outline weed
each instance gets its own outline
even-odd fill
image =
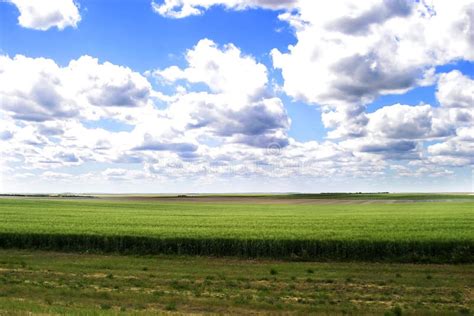
[[[113,307],[109,304],[107,304],[103,303],[105,304],[100,304],[100,308],[104,310],[108,310],[112,308]]]
[[[171,302],[169,303],[165,306],[165,310],[172,311],[176,311],[177,309],[176,303],[175,302]]]

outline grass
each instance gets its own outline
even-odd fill
[[[446,315],[471,314],[474,308],[470,287],[474,282],[473,265],[436,265],[412,264],[287,262],[268,260],[240,260],[228,258],[215,258],[176,256],[152,256],[144,257],[80,254],[34,251],[0,250],[0,314],[79,314],[84,315],[151,314],[161,314],[165,311],[174,311],[178,313],[245,314],[309,314],[327,315],[342,314],[371,314],[384,315],[413,314],[420,315],[441,314]],[[426,274],[433,275],[431,279],[426,278]],[[274,269],[278,274],[269,274]],[[309,269],[315,272],[308,276]],[[397,278],[397,273],[404,277]]]
[[[264,205],[167,203],[135,201],[69,200],[0,199],[0,248],[28,248],[86,252],[91,251],[148,254],[158,253],[253,257],[291,258],[298,259],[377,260],[429,262],[474,262],[474,221],[473,202],[438,202],[356,205]]]

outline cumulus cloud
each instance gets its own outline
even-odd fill
[[[202,39],[191,49],[186,54],[187,68],[181,69],[176,66],[172,66],[163,70],[154,71],[154,75],[171,82],[183,79],[191,83],[203,83],[207,85],[212,92],[230,95],[235,98],[247,97],[252,98],[256,98],[263,93],[268,80],[266,67],[262,64],[255,61],[253,57],[243,55],[241,51],[235,45],[231,44],[224,45],[221,49],[216,43],[208,39]]]
[[[364,158],[371,158],[376,159],[381,158],[385,160],[390,160],[394,161],[399,160],[418,160],[422,158],[423,150],[423,146],[421,141],[416,139],[392,139],[381,136],[368,134],[368,136],[352,138],[339,142],[339,145],[344,149],[352,153],[357,156]]]
[[[395,17],[407,17],[411,12],[412,8],[408,1],[397,1],[385,0],[378,3],[369,4],[371,7],[360,9],[357,14],[344,16],[335,18],[332,22],[327,23],[328,29],[336,30],[347,34],[360,35],[367,35],[373,25],[379,24]]]
[[[211,40],[203,39],[186,53],[187,67],[183,69],[173,66],[152,72],[158,79],[173,83],[180,80],[184,80],[188,83],[203,83],[209,88],[209,92],[190,92],[182,91],[177,94],[175,101],[171,102],[168,111],[168,116],[174,118],[175,127],[179,126],[183,130],[199,130],[201,134],[223,137],[226,141],[241,143],[257,147],[266,147],[273,143],[283,147],[288,144],[286,133],[289,127],[290,122],[281,100],[267,91],[268,87],[267,68],[252,57],[244,55],[238,48],[231,44],[220,47]]]
[[[78,59],[70,62],[66,70],[66,80],[76,80],[77,93],[84,94],[90,104],[97,106],[103,106],[134,107],[142,105],[146,102],[151,91],[151,86],[147,79],[140,74],[127,67],[120,66],[107,62],[100,64],[98,59],[87,56],[83,56]]]
[[[30,168],[48,169],[82,164],[95,161],[109,163],[116,161],[132,161],[136,158],[131,149],[138,146],[144,134],[151,131],[157,137],[170,130],[171,120],[163,118],[160,111],[153,105],[151,85],[146,78],[128,68],[106,62],[101,64],[97,59],[87,56],[83,56],[64,67],[59,67],[53,60],[42,58],[30,58],[18,55],[13,58],[6,56],[0,56],[0,97],[2,101],[0,130],[2,159]],[[116,132],[96,127],[86,127],[88,122],[95,122],[100,127],[102,118],[112,123],[123,122],[134,125],[131,131]],[[148,155],[142,155],[142,160]]]
[[[203,13],[207,8],[217,5],[236,10],[256,7],[284,11],[278,16],[282,21],[286,21],[294,30],[297,42],[285,51],[274,49],[271,53],[274,67],[281,70],[283,78],[283,91],[295,99],[322,106],[322,117],[324,125],[330,130],[327,136],[334,138],[363,137],[367,132],[365,125],[369,122],[366,111],[366,105],[382,94],[401,94],[415,87],[433,84],[436,80],[435,67],[459,59],[474,60],[474,3],[469,0],[462,0],[452,4],[439,0],[415,2],[404,0],[363,1],[357,2],[340,0],[329,3],[306,0],[285,2],[249,1],[231,1],[175,0],[153,5],[154,9],[163,16],[182,17]],[[162,73],[165,78],[184,78],[184,71],[178,68],[170,68]],[[467,120],[470,114],[465,111],[450,111],[450,116],[457,115],[459,120]],[[438,94],[441,102],[448,102],[442,93],[441,89]],[[453,79],[457,75],[451,74],[451,79],[442,79],[440,83]],[[470,89],[463,93],[468,97]],[[211,70],[213,64],[206,64]],[[435,113],[433,121],[438,120]],[[450,131],[438,131],[445,134]]]
[[[472,18],[470,13],[473,9],[474,5],[471,1],[460,1],[449,7],[442,1],[433,1],[429,5],[424,2],[392,1],[367,1],[355,3],[350,1],[337,1],[330,5],[315,1],[300,1],[297,14],[280,16],[296,27],[297,44],[289,47],[289,51],[285,53],[275,49],[272,53],[275,67],[281,69],[284,79],[284,90],[289,95],[308,102],[326,105],[337,105],[342,103],[361,104],[368,103],[380,94],[401,93],[421,83],[433,66],[441,64],[460,58],[472,60]],[[443,39],[449,40],[450,45],[440,45]],[[296,25],[294,19],[302,21]],[[416,35],[412,32],[417,29]]]
[[[181,89],[174,95],[166,95],[153,89],[147,78],[125,67],[106,62],[102,63],[89,56],[82,56],[63,67],[56,64],[53,60],[42,58],[30,58],[19,55],[12,58],[7,56],[0,56],[0,96],[2,100],[2,123],[0,147],[4,160],[19,165],[28,170],[48,170],[97,162],[111,164],[118,163],[150,165],[162,160],[177,159],[181,161],[206,159],[208,144],[238,146],[238,150],[247,151],[250,147],[260,151],[272,144],[282,148],[290,144],[287,132],[290,122],[281,100],[268,91],[267,68],[231,44],[220,46],[208,40],[203,40],[188,52],[188,65],[184,68],[170,67],[179,71],[180,76],[175,78],[166,75],[168,70],[156,71],[155,75],[166,82],[183,81],[186,86],[196,83],[207,85],[208,91],[196,92]],[[100,126],[103,119],[109,122],[126,122],[132,129],[118,132],[102,127],[88,127],[91,122],[96,126]],[[209,62],[215,69],[211,76],[205,76]],[[156,99],[165,104],[166,108],[158,108],[153,104]]]
[[[371,113],[358,114],[339,117],[336,112],[323,113],[323,122],[329,127],[333,124],[338,127],[328,134],[339,132],[348,135],[343,129],[355,118],[364,117],[367,121],[359,125],[361,132],[355,137],[349,138],[339,143],[345,148],[357,154],[381,155],[387,159],[395,160],[400,159],[410,159],[414,162],[419,161],[428,161],[436,165],[462,166],[471,164],[474,153],[472,146],[472,138],[468,137],[474,123],[473,116],[474,103],[472,97],[474,80],[455,70],[448,73],[443,73],[439,75],[436,95],[441,106],[433,106],[426,104],[414,105],[395,104],[382,107]],[[427,150],[422,144],[426,141],[435,142],[429,145]],[[354,126],[349,130],[355,130]]]
[[[448,136],[453,132],[444,126],[437,126],[436,118],[433,118],[433,108],[429,105],[410,106],[408,105],[394,104],[396,105],[386,106],[379,109],[373,113],[368,114],[369,122],[367,126],[367,131],[369,134],[391,139],[424,139],[438,137]]]
[[[263,8],[276,10],[292,8],[297,0],[224,0],[165,0],[157,2],[152,0],[152,7],[155,12],[165,17],[178,18],[182,18],[190,16],[203,14],[203,12],[213,6],[221,6],[227,9],[242,10],[253,8]]]
[[[77,115],[78,111],[62,85],[60,83],[60,68],[51,59],[39,58],[33,59],[18,55],[12,59],[7,56],[0,56],[0,94],[2,101],[2,109],[11,112],[16,119],[32,121],[43,121],[53,117],[61,117],[65,118]]]
[[[272,53],[274,66],[282,71],[284,92],[296,99],[323,106],[323,120],[331,123],[326,125],[335,129],[329,137],[350,137],[361,133],[366,117],[360,109],[380,95],[403,93],[416,86],[433,84],[433,67],[458,59],[473,60],[473,16],[474,4],[470,1],[460,1],[448,6],[444,1],[419,2],[397,1],[365,1],[355,3],[351,1],[336,1],[329,4],[316,1],[298,1],[296,13],[284,13],[279,17],[294,27],[298,43],[289,46],[287,53],[274,49]]]
[[[191,141],[180,140],[177,136],[170,139],[164,139],[147,133],[143,137],[143,142],[139,145],[131,149],[134,151],[168,152],[173,153],[183,159],[189,159],[197,157],[198,144]]]
[[[76,28],[81,19],[78,8],[78,5],[72,0],[36,0],[32,1],[26,0],[7,0],[15,5],[21,13],[18,19],[19,23],[22,27],[44,31],[56,26],[58,30],[62,30],[67,27],[71,27]]]
[[[472,125],[469,127],[461,127],[456,130],[457,135],[443,142],[428,146],[428,151],[435,163],[445,165],[465,165],[474,164],[474,128]]]
[[[452,134],[458,134],[458,131],[463,130],[467,127],[472,127],[474,124],[474,80],[464,75],[456,69],[448,73],[443,73],[439,75],[436,94],[440,106],[433,109],[434,115],[438,125],[455,132]]]
[[[182,130],[195,131],[204,136],[214,136],[223,138],[227,141],[243,143],[259,147],[266,147],[273,143],[277,143],[281,146],[286,146],[288,136],[286,135],[290,122],[281,100],[277,98],[268,98],[243,104],[235,104],[233,99],[227,95],[202,93],[190,93],[180,96],[175,102],[171,104],[168,110],[169,116],[174,118],[175,123],[174,127],[180,126]]]
[[[457,70],[454,70],[448,73],[444,73],[439,76],[438,87],[436,94],[436,96],[442,106],[452,108],[463,108],[472,109],[474,105],[474,81]]]
[[[145,77],[125,67],[114,65],[108,62],[101,63],[96,59],[89,56],[83,56],[76,60],[72,60],[66,67],[60,67],[53,60],[44,58],[29,58],[18,54],[13,58],[6,56],[0,56],[0,96],[2,100],[2,109],[8,112],[18,120],[33,121],[43,121],[69,118],[79,116],[83,118],[98,118],[102,116],[110,117],[115,115],[125,121],[127,110],[122,111],[116,109],[122,107],[143,107],[148,102],[152,87]]]
[[[338,1],[323,4],[316,1],[277,1],[269,0],[239,1],[172,0],[152,4],[158,14],[178,18],[199,14],[216,5],[237,11],[257,7],[283,11],[279,17],[293,28],[297,42],[286,51],[272,50],[273,66],[281,70],[284,92],[295,99],[320,106],[322,122],[329,131],[325,141],[299,142],[288,136],[291,122],[282,101],[269,85],[269,71],[265,65],[232,44],[221,45],[204,38],[186,52],[184,65],[149,71],[158,82],[154,89],[146,77],[126,67],[83,56],[62,67],[50,59],[0,56],[0,96],[2,100],[0,134],[0,149],[6,170],[33,178],[38,169],[48,179],[75,179],[68,174],[49,170],[97,162],[107,166],[101,173],[83,176],[89,181],[104,178],[111,181],[200,177],[207,179],[232,176],[293,177],[319,177],[323,179],[341,177],[374,179],[395,171],[399,176],[422,177],[428,175],[445,177],[452,173],[448,168],[473,164],[472,113],[473,80],[457,71],[436,75],[434,66],[460,59],[473,60],[473,4],[464,0],[448,4],[444,1],[416,2],[398,0],[352,2]],[[436,83],[439,106],[423,104],[389,104],[369,113],[366,105],[380,95],[405,92],[417,86]],[[119,132],[87,125],[101,126],[100,120],[125,123],[131,128]],[[157,90],[164,85],[174,85],[176,93],[169,96]],[[155,107],[155,100],[165,107]]]
[[[366,131],[365,127],[368,121],[366,113],[365,114],[366,107],[362,105],[357,106],[348,104],[343,104],[336,106],[323,106],[322,109],[321,117],[323,124],[326,128],[331,129],[328,133],[328,138],[333,139],[348,137],[359,137],[365,135]]]

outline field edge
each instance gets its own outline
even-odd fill
[[[166,238],[139,236],[115,235],[59,234],[25,233],[10,233],[0,232],[0,249],[29,249],[85,253],[107,253],[145,255],[165,254],[170,255],[191,255],[221,257],[256,258],[267,258],[297,261],[351,261],[415,263],[474,263],[474,241],[408,241],[344,240],[264,239],[210,238]]]

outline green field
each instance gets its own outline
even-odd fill
[[[428,200],[426,201],[435,200],[467,200],[474,201],[474,195],[470,194],[450,193],[439,194],[427,193],[313,193],[292,193],[290,194],[214,194],[210,195],[206,194],[188,195],[186,196],[190,197],[244,197],[267,198],[269,197],[273,199],[321,199],[366,200],[406,200],[411,201]],[[170,198],[174,197],[173,195],[163,196]]]
[[[274,197],[286,198],[291,199],[303,198],[318,199],[345,199],[356,200],[360,199],[377,200],[384,200],[388,199],[393,200],[411,200],[415,201],[420,200],[457,200],[461,199],[474,201],[474,195],[470,194],[457,194],[449,193],[441,194],[419,193],[328,193],[310,194],[301,193],[297,194],[289,194],[280,196],[276,195]]]
[[[473,265],[436,265],[414,264],[284,262],[265,260],[239,260],[228,258],[215,258],[168,256],[113,256],[34,251],[0,250],[0,315],[61,314],[73,315],[162,314],[167,312],[204,314],[300,314],[337,315],[348,314],[369,315],[466,315],[473,311],[474,306],[471,287],[474,282]]]
[[[276,205],[177,203],[154,201],[115,201],[95,199],[83,200],[0,199],[0,248],[26,248],[88,252],[92,251],[143,254],[177,254],[252,257],[266,257],[305,260],[347,260],[417,262],[474,262],[474,202],[428,202],[385,204],[331,205]]]

